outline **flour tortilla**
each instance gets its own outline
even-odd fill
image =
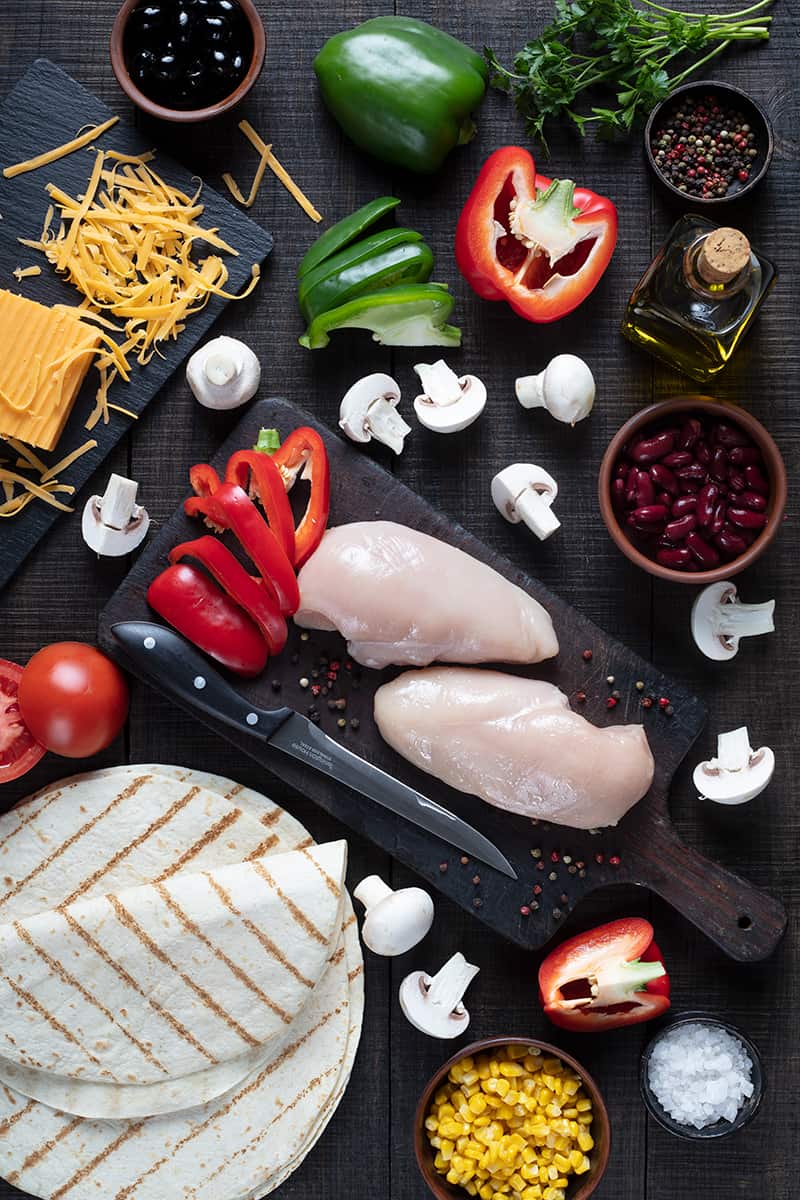
[[[210,871],[178,873],[163,881],[90,898],[0,927],[0,1010],[5,1014],[0,1035],[6,1057],[24,1066],[67,1078],[128,1085],[152,1084],[172,1080],[277,1042],[309,999],[340,936],[346,842],[339,842],[220,867]]]
[[[345,893],[344,916],[344,939],[349,1017],[344,1052],[337,1071],[330,1063],[326,1071],[314,1073],[314,1086],[297,1087],[309,1072],[292,1071],[295,1096],[283,1105],[281,1120],[287,1122],[282,1130],[275,1128],[276,1138],[268,1138],[272,1153],[263,1158],[255,1145],[238,1156],[237,1162],[250,1158],[252,1182],[246,1190],[234,1190],[233,1177],[228,1185],[228,1167],[224,1174],[225,1184],[208,1193],[217,1200],[242,1200],[264,1196],[277,1187],[295,1170],[323,1132],[346,1088],[359,1042],[363,1005],[363,965],[356,924],[349,898]],[[150,772],[166,782],[200,786],[220,797],[226,795],[277,833],[276,851],[311,843],[302,825],[263,797],[217,776],[170,767],[136,767],[94,773],[93,778],[123,784],[139,772]],[[6,1088],[0,1090],[0,1162],[4,1174],[14,1176],[12,1181],[36,1193],[36,1178],[41,1176],[29,1153],[16,1149],[14,1130],[45,1116],[51,1111]],[[260,1115],[253,1117],[253,1128],[259,1130],[276,1099],[266,1077],[256,1089],[260,1097]],[[320,1033],[319,1029],[299,1046],[287,1046],[285,1061],[308,1057]],[[133,1193],[121,1180],[126,1172],[117,1168],[115,1182],[107,1190],[109,1197],[124,1200]],[[102,1122],[104,1128],[117,1127],[121,1137],[127,1135],[110,1156],[112,1160],[133,1140],[126,1123]],[[72,1136],[72,1130],[65,1134],[61,1126],[58,1148],[47,1148],[45,1157],[59,1156]],[[83,1190],[83,1185],[76,1182],[60,1194],[78,1196],[97,1196],[97,1188]],[[48,799],[42,792],[27,803],[30,816]],[[187,1114],[194,1126],[203,1119],[198,1108]],[[207,1129],[197,1135],[205,1159]],[[55,1184],[47,1191],[44,1184],[37,1194],[50,1197],[59,1187]],[[76,1121],[76,1131],[101,1123]],[[332,1014],[325,1023],[332,1039],[334,1018]],[[170,1174],[167,1194],[162,1187],[161,1198],[172,1193]],[[149,1121],[140,1123],[149,1128],[156,1123]],[[74,1153],[69,1164],[76,1170]],[[203,1108],[202,1113],[212,1110],[214,1105]],[[288,1121],[289,1112],[295,1114],[294,1120]],[[243,823],[243,816],[237,823],[237,831]],[[191,1177],[187,1194],[192,1194]],[[250,1075],[251,1084],[259,1072]],[[65,781],[65,788],[76,781]],[[166,1164],[156,1174],[167,1170]],[[85,1154],[80,1161],[86,1166]],[[24,1164],[24,1174],[18,1169]]]

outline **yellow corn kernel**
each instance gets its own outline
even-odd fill
[[[576,1107],[563,1108],[563,1115],[568,1118],[573,1119],[578,1116],[578,1111]]]
[[[439,1127],[439,1132],[442,1137],[447,1138],[456,1138],[467,1132],[467,1128],[462,1124],[453,1120],[444,1120]]]
[[[512,1061],[513,1062],[505,1062],[500,1064],[500,1074],[507,1078],[516,1078],[522,1075],[524,1068],[517,1063]]]
[[[590,1112],[592,1107],[591,1102],[588,1098],[578,1099],[575,1106],[579,1112]]]
[[[556,1180],[553,1181],[553,1186],[560,1189],[564,1189],[568,1186],[568,1182],[567,1178],[559,1176]]]
[[[505,1098],[509,1091],[511,1086],[507,1079],[501,1077],[496,1079],[495,1084],[495,1092],[502,1097]],[[507,1064],[501,1064],[504,1066]]]
[[[591,1164],[588,1156],[584,1156],[583,1160],[580,1166],[575,1168],[575,1174],[580,1175],[587,1172],[590,1168]]]
[[[484,1128],[490,1125],[492,1119],[488,1116],[479,1116],[481,1117],[476,1117],[473,1123],[473,1128]]]
[[[489,1065],[490,1075],[495,1078],[498,1078],[500,1073],[499,1067],[500,1065],[496,1059],[491,1059]]]
[[[480,1200],[492,1200],[494,1194],[494,1190],[489,1184],[485,1184],[479,1188],[478,1193]]]
[[[470,1196],[476,1196],[478,1191],[477,1187],[474,1182],[470,1181],[463,1185]]]
[[[451,1169],[446,1173],[446,1178],[449,1183],[456,1184],[459,1182],[459,1176],[457,1171]]]
[[[439,1106],[438,1113],[439,1119],[441,1120],[455,1115],[455,1110],[452,1104],[448,1103],[443,1103]],[[450,1096],[448,1093],[447,1099],[449,1102]]]
[[[514,1061],[525,1058],[528,1052],[527,1047],[519,1044],[512,1044],[507,1047],[507,1053],[508,1059]]]
[[[482,1093],[478,1092],[475,1095],[471,1096],[468,1102],[468,1107],[474,1115],[478,1116],[485,1112],[487,1107],[486,1100]]]
[[[453,1141],[446,1139],[442,1139],[440,1149],[441,1158],[446,1162],[450,1160],[454,1152],[455,1148]]]
[[[594,1140],[589,1132],[585,1129],[581,1129],[577,1138],[580,1149],[585,1152],[591,1150],[594,1146]]]
[[[564,1091],[569,1096],[575,1096],[580,1087],[580,1082],[572,1078],[564,1080]]]
[[[527,1071],[532,1072],[539,1070],[541,1065],[541,1052],[536,1048],[529,1048],[523,1064]]]
[[[554,1157],[553,1161],[560,1174],[571,1171],[571,1164],[569,1158],[565,1158],[562,1153],[557,1153]]]

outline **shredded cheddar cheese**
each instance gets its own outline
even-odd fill
[[[41,275],[41,268],[37,265],[33,265],[26,267],[17,267],[12,273],[14,277],[18,282],[22,282],[24,279]]]
[[[99,137],[118,122],[119,118],[115,116],[101,124],[92,127],[65,144],[45,152],[35,157],[3,169],[4,177],[11,178],[47,165],[88,145]]]
[[[6,443],[18,456],[16,463],[17,471],[10,470],[0,464],[0,486],[3,490],[4,502],[0,503],[0,518],[10,518],[21,512],[36,498],[61,511],[68,512],[74,511],[70,506],[57,499],[58,494],[72,496],[76,488],[58,481],[57,476],[79,458],[97,446],[97,442],[91,439],[53,465],[48,467],[31,449],[18,439],[9,438]],[[25,469],[37,471],[38,480],[33,480],[17,472]]]
[[[239,128],[261,156],[254,180],[246,199],[230,173],[225,173],[222,178],[231,193],[238,202],[246,207],[251,207],[255,200],[267,166],[271,170],[307,215],[315,222],[321,222],[323,217],[304,194],[272,152],[272,146],[266,144],[248,121],[244,120],[239,123]]]

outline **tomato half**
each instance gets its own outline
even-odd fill
[[[23,670],[19,686],[19,704],[26,723],[35,737],[50,751],[71,758],[88,757],[107,747],[119,733],[128,713],[128,689],[122,671],[94,646],[75,642],[64,642],[50,645],[37,652]]]
[[[15,779],[29,771],[44,755],[45,747],[36,740],[23,720],[18,701],[18,689],[23,669],[14,663],[0,658],[0,784]]]

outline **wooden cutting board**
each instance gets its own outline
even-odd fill
[[[325,439],[332,468],[331,525],[374,518],[398,521],[460,547],[536,597],[551,613],[561,646],[558,659],[516,672],[550,679],[569,695],[574,706],[597,725],[643,721],[657,766],[652,790],[615,828],[594,833],[534,822],[499,810],[452,789],[412,767],[383,742],[371,716],[375,689],[399,671],[371,671],[350,663],[339,635],[292,630],[287,646],[259,679],[236,684],[257,705],[273,708],[285,703],[307,716],[311,706],[319,712],[322,729],[365,758],[454,811],[488,836],[513,863],[520,877],[516,883],[475,862],[462,862],[460,854],[435,838],[298,763],[211,720],[206,721],[276,775],[411,868],[429,882],[511,941],[532,950],[546,943],[582,898],[597,888],[621,882],[646,885],[663,897],[735,959],[752,962],[768,956],[775,948],[785,928],[786,914],[777,900],[681,843],[671,824],[666,801],[670,780],[706,721],[700,701],[487,546],[433,508],[351,444],[284,399],[268,399],[253,404],[213,461],[220,471],[233,451],[254,444],[260,427],[276,427],[284,437],[299,424],[311,424]],[[179,542],[198,536],[202,528],[179,509],[147,547],[100,617],[100,641],[112,655],[118,652],[109,627],[117,621],[155,618],[144,597],[149,583],[166,564],[168,551]],[[607,709],[609,673],[621,698],[612,712]],[[670,717],[657,704],[659,697],[668,697],[675,712]],[[640,701],[649,694],[657,700],[647,711]],[[312,695],[311,688],[328,687],[328,694]],[[346,709],[328,707],[337,700],[346,700]]]
[[[91,171],[94,154],[87,148],[39,169],[6,180],[0,172],[0,286],[44,304],[78,304],[81,295],[58,276],[41,253],[18,244],[18,237],[39,238],[50,199],[44,187],[52,181],[72,195],[82,194]],[[81,127],[105,122],[113,113],[95,96],[49,60],[38,59],[0,106],[0,168],[22,161],[71,140]],[[227,302],[214,297],[202,311],[187,319],[185,330],[144,368],[134,363],[130,383],[119,381],[111,388],[109,399],[139,416],[171,375],[207,332]],[[62,482],[75,486],[77,493],[133,422],[127,417],[112,410],[108,424],[98,423],[89,435],[83,425],[93,408],[98,376],[91,368],[55,452],[41,455],[48,464],[55,463],[92,437],[98,445],[58,475]],[[201,199],[206,209],[199,221],[208,228],[218,227],[223,237],[240,252],[238,257],[223,255],[230,274],[226,289],[238,293],[248,283],[253,263],[262,263],[273,247],[273,237],[213,190],[203,187]],[[39,501],[31,503],[19,516],[0,522],[0,589],[61,513]],[[99,147],[136,155],[153,147],[123,118],[98,141]],[[168,156],[157,152],[153,167],[170,183],[193,195],[198,179]],[[39,264],[43,274],[17,282],[12,275],[14,268]],[[0,457],[13,467],[16,456],[0,439]]]

